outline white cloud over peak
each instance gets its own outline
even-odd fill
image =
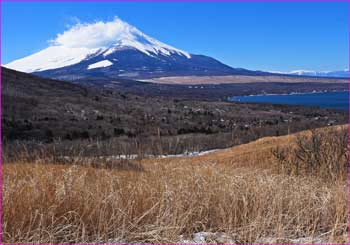
[[[69,47],[74,48],[97,48],[106,47],[114,43],[119,40],[132,39],[133,37],[133,33],[141,33],[136,28],[123,21],[116,16],[113,21],[105,22],[99,21],[92,23],[78,23],[62,33],[58,34],[55,39],[50,41],[53,45]]]
[[[78,23],[62,33],[58,34],[55,39],[50,42],[54,46],[60,46],[68,48],[80,48],[97,49],[102,48],[103,50],[110,49],[103,54],[107,55],[115,51],[120,47],[124,47],[126,46],[135,48],[148,55],[161,53],[169,56],[171,52],[176,52],[190,58],[190,54],[163,43],[143,33],[136,28],[123,21],[116,16],[113,21],[103,22],[104,21],[99,21],[92,23]]]

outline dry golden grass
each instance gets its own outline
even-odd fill
[[[346,196],[346,181],[326,182],[319,178],[311,178],[307,176],[288,176],[275,170],[271,150],[278,145],[288,144],[293,136],[286,136],[263,139],[244,145],[198,157],[187,158],[147,159],[142,162],[145,171],[125,171],[79,166],[25,163],[21,162],[4,164],[3,169],[4,178],[3,201],[3,238],[5,243],[118,243],[122,242],[135,243],[175,243],[180,241],[180,234],[190,237],[193,233],[202,231],[223,232],[231,236],[236,243],[279,242],[302,242],[294,239],[307,238],[310,243],[313,238],[324,243],[347,243],[346,227],[347,221]]]

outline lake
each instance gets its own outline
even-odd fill
[[[281,95],[283,94],[273,95],[260,95],[242,96],[238,96],[230,97],[229,100],[232,101],[246,102],[255,103],[260,103],[283,104],[297,105],[312,106],[318,106],[323,108],[342,109],[349,109],[349,91],[340,91],[338,92],[302,93],[298,94],[297,93],[291,94],[287,94]]]

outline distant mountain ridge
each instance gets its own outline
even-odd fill
[[[349,69],[344,69],[346,70],[332,71],[321,71],[303,70],[296,70],[288,72],[281,72],[271,71],[271,73],[285,74],[290,75],[306,76],[323,77],[332,77],[345,78],[350,77],[350,73]]]

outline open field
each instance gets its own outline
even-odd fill
[[[103,162],[98,162],[94,165],[81,163],[73,165],[54,162],[43,158],[30,162],[18,159],[14,162],[6,162],[3,167],[4,180],[3,199],[3,238],[5,243],[187,243],[201,242],[228,243],[347,243],[346,174],[346,164],[347,126],[338,127],[300,133],[296,135],[263,138],[253,142],[201,156],[159,159],[155,158],[125,162],[131,167],[127,170],[117,167],[104,167]],[[292,169],[296,166],[288,156],[306,156],[299,150],[306,145],[314,157],[312,161],[315,171],[308,172],[308,160],[299,160],[300,171],[286,171],[286,165]],[[275,153],[285,149],[286,159],[282,165],[280,155]],[[322,168],[327,164],[335,162],[334,168]],[[334,152],[334,147],[345,151]]]
[[[349,79],[339,78],[332,78],[310,77],[291,76],[271,75],[252,76],[236,75],[230,75],[226,76],[192,76],[164,77],[148,79],[143,81],[149,82],[165,84],[180,84],[184,85],[213,84],[223,84],[246,83],[306,83],[347,83]]]

